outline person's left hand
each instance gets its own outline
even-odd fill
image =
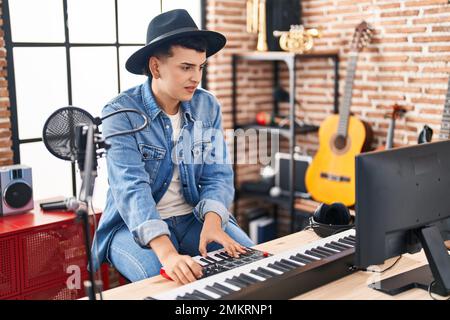
[[[204,258],[207,254],[206,246],[210,243],[215,242],[221,244],[228,254],[233,257],[238,257],[240,253],[246,253],[245,247],[241,245],[234,240],[227,234],[222,230],[221,225],[221,219],[219,215],[213,212],[208,212],[205,216],[205,220],[203,226],[200,236],[199,247],[199,252]]]

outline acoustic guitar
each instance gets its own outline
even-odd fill
[[[339,115],[333,115],[325,119],[319,129],[319,149],[306,173],[305,180],[307,190],[316,201],[328,204],[339,201],[347,206],[353,206],[355,202],[355,156],[369,147],[371,142],[371,130],[368,124],[349,114],[350,113],[353,85],[359,52],[371,41],[372,30],[364,20],[356,27],[353,38],[348,62],[343,101],[339,111]]]

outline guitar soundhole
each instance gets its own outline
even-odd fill
[[[346,138],[344,136],[340,135],[338,135],[335,139],[334,144],[336,149],[339,150],[343,150],[346,146]]]

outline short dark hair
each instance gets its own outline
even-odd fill
[[[161,44],[150,56],[155,56],[160,58],[164,58],[173,56],[172,47],[175,46],[180,46],[188,49],[192,49],[198,52],[206,52],[207,48],[207,42],[205,38],[201,36],[187,36],[189,37],[177,38],[172,40]],[[148,77],[152,78],[152,76],[147,63],[147,65],[145,68],[145,73]]]

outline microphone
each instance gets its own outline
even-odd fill
[[[62,211],[60,210],[67,211],[73,211],[77,210],[80,206],[80,201],[73,197],[60,201],[48,202],[40,204],[41,209],[45,211]]]
[[[74,106],[67,106],[59,109],[52,113],[45,123],[43,129],[43,141],[48,151],[58,158],[65,160],[76,161],[80,161],[80,157],[85,152],[87,131],[86,127],[93,126],[95,135],[95,143],[99,145],[99,149],[106,148],[109,146],[103,141],[115,136],[133,133],[143,130],[148,124],[148,118],[143,112],[133,109],[122,109],[111,113],[101,118],[95,118],[85,110]],[[137,113],[143,118],[144,122],[140,127],[111,134],[105,137],[101,141],[98,127],[105,119],[120,113],[126,113],[128,112]]]

